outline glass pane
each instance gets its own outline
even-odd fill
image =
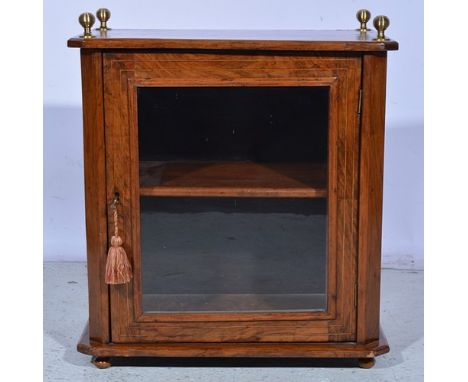
[[[326,248],[327,202],[328,92],[328,87],[237,87],[157,88],[143,87],[138,89],[138,124],[140,168],[142,301],[144,312],[316,311],[326,309],[327,252]]]
[[[138,91],[139,156],[141,161],[197,160],[201,161],[226,160],[268,162],[304,162],[325,163],[327,154],[328,100],[328,87],[272,87],[166,88],[140,87]]]
[[[169,311],[273,311],[326,310],[326,213],[325,199],[276,199],[190,198],[163,198],[141,197],[141,233],[143,310],[156,312]]]

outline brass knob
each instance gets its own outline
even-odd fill
[[[100,27],[96,29],[98,29],[102,31],[106,31],[110,29],[110,28],[107,27],[107,22],[110,18],[111,14],[110,10],[105,8],[101,8],[96,11],[96,15],[98,19],[100,22]]]
[[[377,37],[375,40],[379,41],[383,41],[388,40],[385,36],[385,30],[389,27],[390,23],[390,21],[388,17],[381,15],[380,16],[376,16],[373,21],[373,24],[377,31],[378,32]]]
[[[87,12],[82,14],[79,17],[79,21],[80,25],[84,28],[84,34],[79,37],[86,38],[90,38],[94,37],[91,32],[91,29],[94,24],[95,20],[94,14]]]
[[[361,32],[366,32],[370,30],[371,29],[367,28],[367,23],[370,19],[371,15],[370,11],[369,11],[365,9],[360,9],[356,14],[356,16],[358,20],[360,23],[360,27],[358,30]]]

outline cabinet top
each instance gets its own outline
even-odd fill
[[[103,32],[92,30],[93,38],[72,37],[68,41],[68,47],[73,47],[91,49],[199,49],[230,50],[317,51],[352,52],[398,50],[398,42],[390,39],[383,41],[375,41],[377,34],[374,30],[362,33],[357,30],[336,30],[330,31],[318,30],[134,30],[113,29]]]

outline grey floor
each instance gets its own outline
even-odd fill
[[[384,270],[382,278],[382,323],[391,347],[391,352],[378,358],[374,369],[366,370],[351,367],[352,363],[341,362],[291,361],[285,363],[277,360],[268,360],[255,363],[248,361],[241,362],[228,360],[222,363],[168,360],[154,360],[150,363],[142,362],[139,367],[115,366],[105,370],[97,370],[90,362],[90,357],[76,352],[76,343],[87,320],[87,294],[86,267],[84,263],[45,263],[44,268],[44,381],[90,381],[97,382],[140,381],[203,381],[210,382],[231,381],[240,382],[247,381],[290,382],[367,381],[405,381],[412,382],[423,381],[423,271]]]

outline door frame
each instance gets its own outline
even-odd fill
[[[106,142],[107,198],[111,201],[115,190],[121,194],[121,218],[119,222],[125,249],[134,266],[134,279],[128,284],[110,286],[110,309],[111,337],[113,342],[304,342],[354,341],[356,337],[356,312],[355,295],[357,276],[357,230],[359,125],[357,109],[361,77],[361,58],[357,55],[350,57],[314,54],[288,56],[278,55],[249,55],[192,53],[143,53],[112,51],[103,55],[104,93]],[[189,313],[143,313],[141,307],[141,280],[139,234],[139,185],[136,89],[141,86],[329,86],[328,226],[327,267],[327,312]],[[109,233],[113,227],[109,223]]]

